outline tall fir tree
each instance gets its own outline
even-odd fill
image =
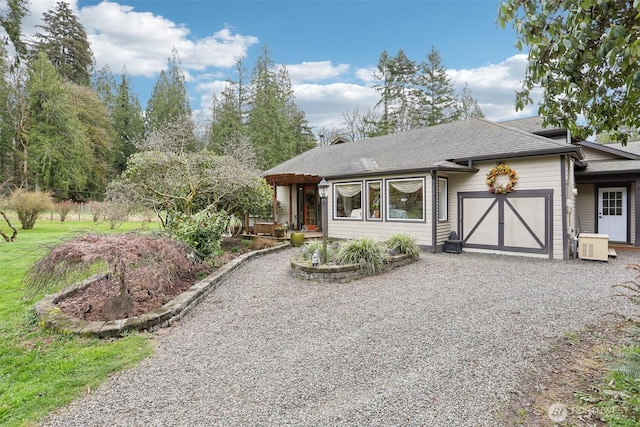
[[[236,80],[228,80],[226,86],[220,94],[214,97],[212,104],[212,119],[209,134],[209,149],[219,154],[229,151],[229,146],[238,145],[245,142],[248,137],[245,124],[248,105],[248,89],[245,80],[245,70],[243,66],[242,59],[236,61]]]
[[[6,49],[4,45],[0,45],[0,186],[4,183],[13,181],[14,175],[14,150],[13,137],[15,126],[11,116],[10,95],[11,88],[8,82],[8,77],[10,65]]]
[[[166,127],[180,122],[181,126],[187,125],[184,129],[183,140],[192,140],[185,148],[193,150],[196,146],[196,140],[194,132],[195,127],[192,118],[192,111],[189,102],[185,79],[177,51],[173,49],[171,58],[167,59],[167,70],[162,70],[154,86],[146,107],[145,120],[145,130],[147,134],[161,131]]]
[[[121,75],[120,83],[118,84],[115,98],[114,109],[111,114],[114,126],[116,152],[114,162],[114,167],[119,174],[126,169],[126,164],[129,157],[137,151],[135,147],[135,142],[141,139],[144,135],[144,122],[141,105],[136,94],[132,91],[131,80],[125,68]]]
[[[4,13],[0,13],[0,25],[4,28],[6,35],[4,42],[5,45],[12,45],[16,53],[11,65],[17,65],[27,56],[28,50],[27,44],[22,39],[22,21],[29,12],[29,0],[7,0],[6,4],[7,8]]]
[[[54,65],[49,61],[44,52],[40,52],[35,60],[31,62],[26,85],[26,93],[29,118],[25,130],[28,145],[25,149],[29,169],[28,176],[30,187],[34,186],[53,191],[59,197],[67,197],[74,192],[82,192],[89,177],[93,156],[86,137],[84,125],[78,118],[77,110],[72,101],[69,86],[65,84]]]
[[[422,102],[419,121],[422,126],[430,126],[457,120],[460,116],[454,84],[447,75],[446,70],[439,53],[433,46],[425,61],[420,65],[421,75],[418,79],[418,83],[424,95]]]
[[[83,139],[83,145],[87,145],[91,155],[87,177],[86,185],[82,188],[76,190],[73,196],[78,199],[103,199],[107,184],[115,177],[113,165],[115,154],[113,124],[104,104],[95,91],[90,88],[74,84],[69,84],[71,96],[71,101],[78,119],[82,123]]]
[[[35,35],[36,41],[33,47],[33,57],[41,51],[45,53],[51,62],[58,70],[63,79],[84,86],[89,86],[91,75],[94,65],[94,57],[84,28],[66,2],[60,0],[53,9],[43,14],[44,25],[39,26],[42,32]]]
[[[381,93],[381,98],[377,106],[383,105],[383,113],[379,128],[379,134],[391,133],[413,129],[420,124],[415,120],[419,115],[418,108],[422,94],[416,86],[418,67],[415,62],[407,57],[401,48],[395,56],[390,57],[385,49],[381,55],[378,66],[378,72],[373,75],[383,82],[373,87]]]
[[[471,89],[466,81],[461,96],[459,99],[459,103],[460,119],[479,118],[484,118],[484,114],[481,109],[478,103],[476,98],[474,98]]]
[[[259,168],[267,169],[293,157],[314,146],[315,142],[304,113],[300,111],[295,103],[293,91],[287,70],[284,66],[276,67],[271,59],[267,48],[265,47],[262,54],[256,62],[252,75],[251,85],[252,91],[251,101],[247,124],[250,138],[254,145]]]

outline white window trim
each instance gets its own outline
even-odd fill
[[[449,194],[448,193],[448,178],[444,177],[438,177],[438,222],[446,222],[449,220],[448,211]],[[444,182],[445,188],[444,187],[445,198],[444,211],[445,215],[442,218],[442,212],[440,185],[441,182]]]
[[[425,181],[424,177],[415,177],[413,178],[394,178],[385,180],[385,192],[384,197],[385,205],[385,220],[392,222],[426,222],[426,208],[425,204],[426,200],[425,185]],[[403,218],[391,217],[389,204],[390,198],[389,196],[390,188],[393,182],[408,181],[418,181],[418,180],[422,182],[422,218]]]
[[[334,220],[357,221],[362,221],[364,214],[362,211],[363,201],[363,185],[362,181],[351,181],[349,182],[342,182],[333,184],[333,204],[332,215]],[[338,193],[337,187],[342,185],[360,185],[360,210],[361,214],[360,217],[354,217],[348,216],[344,217],[342,216],[338,216]]]
[[[365,182],[366,193],[365,204],[367,210],[367,214],[364,218],[368,221],[373,221],[378,222],[382,221],[383,217],[384,205],[384,185],[382,180],[370,180]],[[368,214],[368,209],[370,205],[370,197],[371,197],[369,184],[378,183],[380,187],[379,190],[380,199],[380,203],[378,211],[380,216],[378,218],[374,217],[370,217]]]

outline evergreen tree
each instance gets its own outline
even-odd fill
[[[446,69],[442,62],[439,52],[432,46],[431,52],[427,55],[427,60],[420,65],[421,74],[417,80],[424,95],[421,101],[421,108],[420,117],[416,120],[423,126],[430,126],[457,120],[460,116],[460,112],[458,108],[458,102],[455,92],[454,84],[446,74]]]
[[[296,105],[288,73],[285,67],[275,67],[265,47],[262,55],[258,58],[252,74],[251,86],[252,90],[251,103],[247,123],[250,138],[254,145],[257,157],[258,166],[263,169],[267,169],[293,157],[315,145],[314,139],[303,112],[298,109]]]
[[[115,98],[114,109],[111,114],[113,122],[115,134],[115,145],[116,149],[114,167],[119,174],[126,169],[126,163],[129,157],[137,151],[134,143],[143,137],[144,133],[144,122],[140,103],[136,95],[131,89],[131,81],[125,69],[122,74],[120,84],[118,85]]]
[[[8,83],[9,63],[6,50],[4,45],[0,45],[0,184],[13,180],[14,152],[13,139],[13,135],[15,127],[10,113],[11,109],[10,104],[10,87]]]
[[[0,25],[5,29],[6,35],[4,42],[5,45],[12,44],[16,53],[15,60],[16,65],[20,60],[26,57],[28,49],[26,43],[22,40],[21,27],[22,21],[29,11],[29,0],[7,0],[7,10],[0,13]]]
[[[36,42],[34,46],[34,57],[40,51],[44,52],[63,78],[74,83],[85,86],[89,86],[91,74],[94,64],[94,58],[87,37],[86,31],[66,2],[60,0],[55,8],[43,14],[44,25],[38,27],[44,32],[36,34]]]
[[[108,114],[106,107],[95,91],[87,87],[70,84],[71,101],[74,107],[78,120],[82,123],[83,139],[82,145],[87,145],[91,152],[90,167],[86,170],[87,178],[86,186],[80,189],[77,198],[84,198],[99,199],[103,197],[107,184],[115,177],[113,166],[115,156],[113,124]]]
[[[459,99],[459,103],[460,119],[477,118],[484,118],[484,114],[478,104],[477,99],[473,97],[471,90],[468,84],[466,81],[463,90],[462,95]]]
[[[195,149],[196,143],[196,139],[194,133],[194,125],[191,117],[192,113],[188,97],[184,75],[181,69],[180,62],[177,51],[174,49],[172,53],[172,57],[167,60],[167,70],[162,70],[153,88],[152,93],[147,105],[145,117],[146,123],[145,130],[148,134],[160,131],[173,123],[190,123],[184,130],[184,134],[182,139],[189,139],[193,141],[188,145],[188,149]]]
[[[54,190],[59,197],[68,197],[70,192],[83,190],[88,179],[88,172],[91,168],[92,153],[86,138],[84,125],[78,118],[77,111],[72,102],[69,86],[65,85],[55,66],[48,61],[46,54],[40,52],[30,65],[26,87],[27,106],[29,113],[28,123],[25,127],[25,138],[28,144],[25,148],[29,170],[28,178],[31,186],[39,186],[47,190]]]
[[[247,131],[245,124],[246,120],[246,111],[248,107],[248,95],[245,83],[244,70],[241,59],[236,62],[237,81],[228,80],[227,85],[220,95],[214,97],[212,105],[212,120],[209,135],[209,145],[210,149],[219,154],[229,151],[229,145],[237,145],[246,141]]]
[[[401,48],[395,57],[389,57],[386,51],[382,53],[379,61],[377,77],[383,79],[383,84],[374,87],[381,93],[381,99],[378,105],[383,105],[383,115],[380,127],[380,134],[409,130],[417,126],[416,119],[419,113],[416,109],[420,102],[421,93],[416,86],[416,81],[418,69],[416,63],[408,58]]]

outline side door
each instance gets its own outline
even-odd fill
[[[598,233],[610,235],[608,240],[618,242],[628,242],[628,223],[627,200],[627,187],[602,187],[598,189],[598,207],[597,211],[598,219]]]

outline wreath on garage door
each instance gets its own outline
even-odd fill
[[[496,194],[506,194],[512,192],[517,182],[518,178],[517,173],[507,165],[501,163],[499,164],[488,172],[486,180],[486,183],[489,187],[489,192]],[[498,184],[497,186],[495,182],[498,175],[506,175],[509,179],[508,183],[504,184]]]

